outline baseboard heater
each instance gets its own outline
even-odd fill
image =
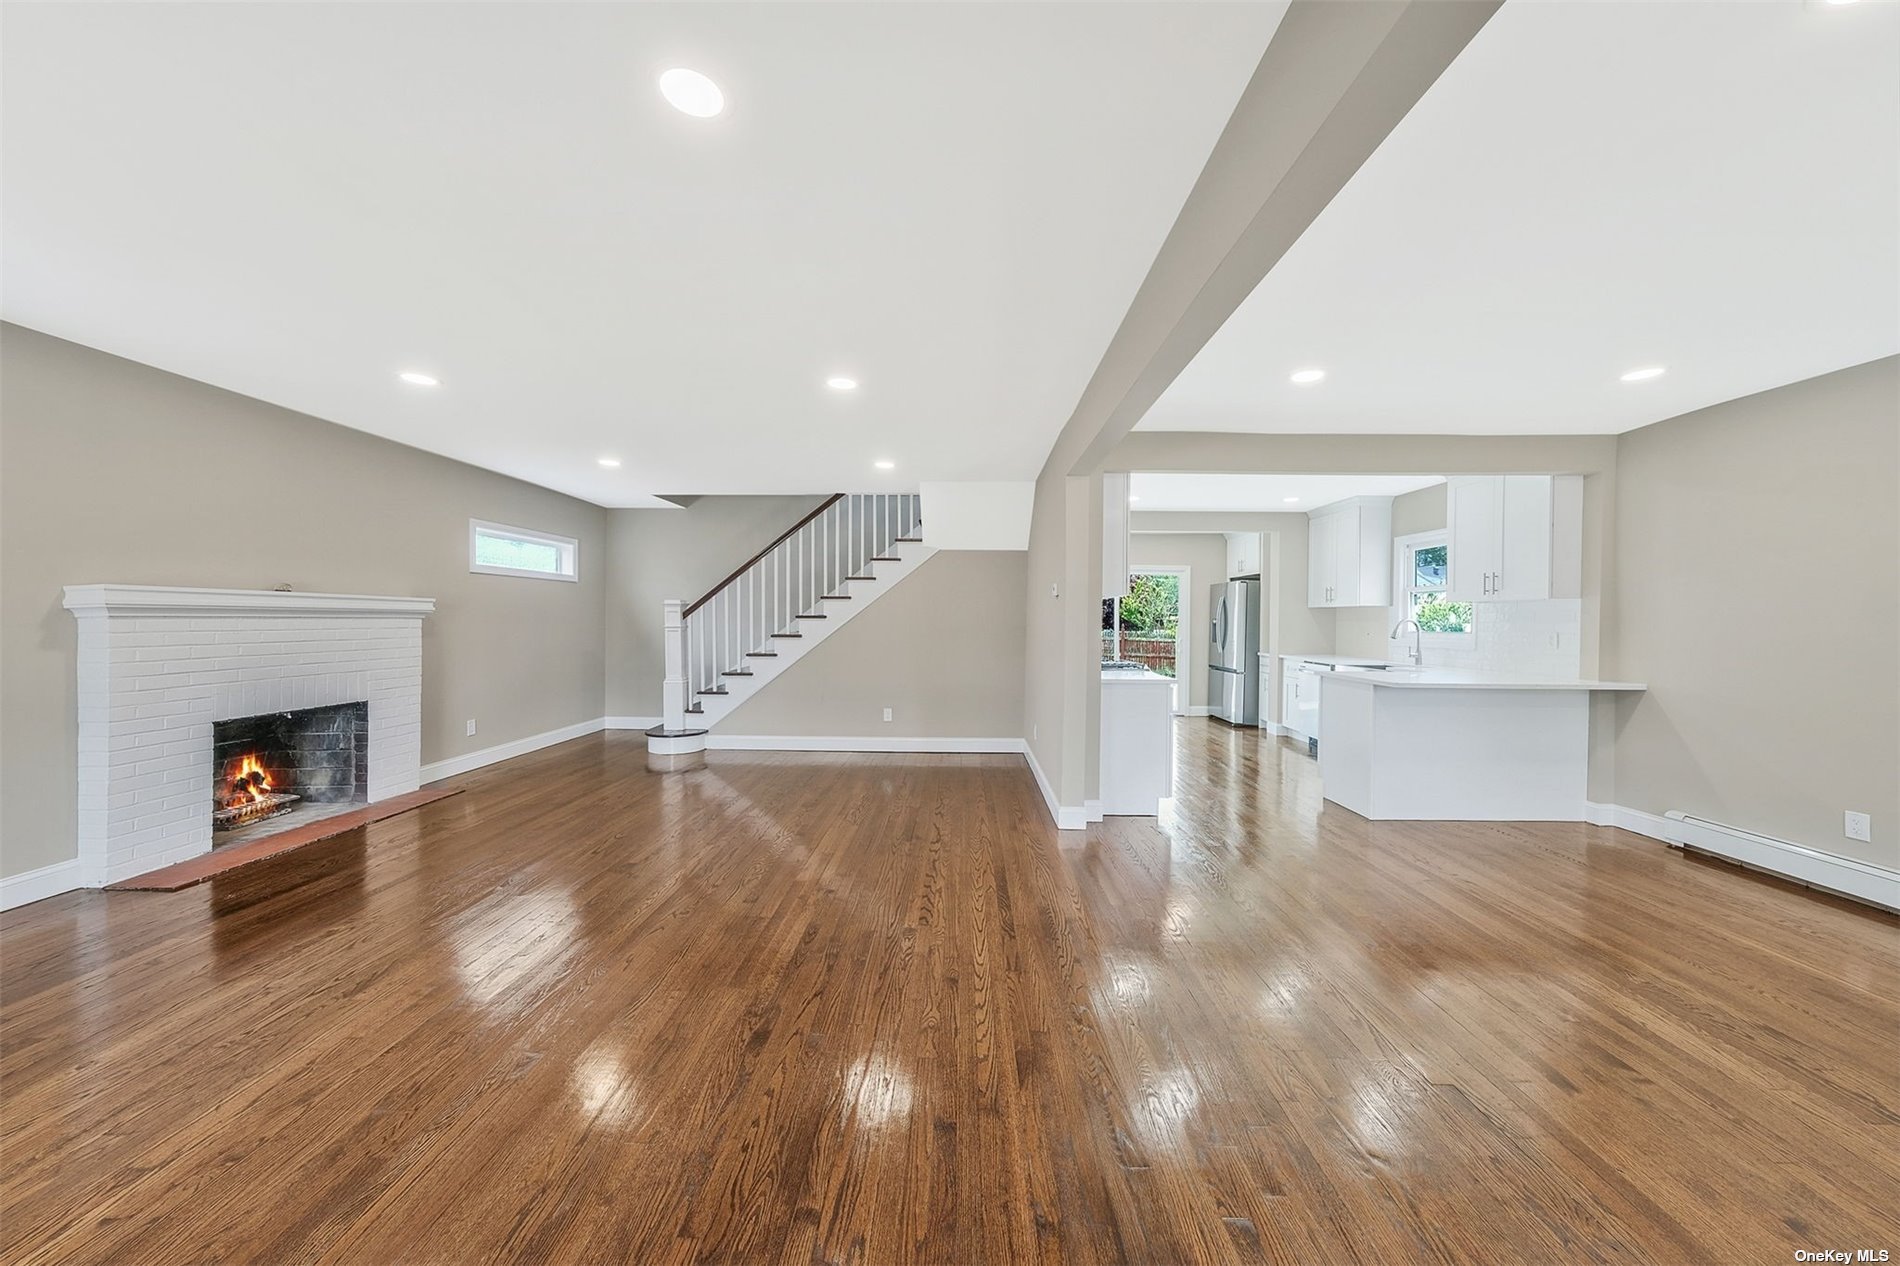
[[[1830,854],[1725,824],[1671,810],[1665,814],[1667,843],[1707,853],[1839,895],[1890,910],[1900,911],[1900,871]]]

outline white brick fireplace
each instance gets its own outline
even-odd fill
[[[420,767],[421,621],[434,610],[434,599],[421,598],[117,585],[67,586],[64,604],[78,619],[78,853],[83,887],[101,886],[210,851],[212,844],[213,723],[235,718],[363,701],[368,705],[368,800],[374,802],[419,788]]]

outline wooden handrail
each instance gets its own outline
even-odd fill
[[[834,493],[706,593],[683,609],[683,616],[690,615],[710,600],[719,592],[743,575],[781,544],[845,497],[845,493]]]

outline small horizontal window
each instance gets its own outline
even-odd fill
[[[470,572],[569,581],[577,580],[578,542],[572,538],[470,519]]]

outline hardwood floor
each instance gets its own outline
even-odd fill
[[[703,773],[650,776],[637,734],[584,738],[465,779],[469,792],[177,893],[71,894],[0,916],[0,1262],[340,1262],[1791,1262],[1799,1249],[1900,1248],[1900,920],[1602,829],[1567,825],[1370,824],[1321,801],[1313,762],[1252,733],[1185,720],[1175,813],[1058,835],[1019,757],[715,754]]]

